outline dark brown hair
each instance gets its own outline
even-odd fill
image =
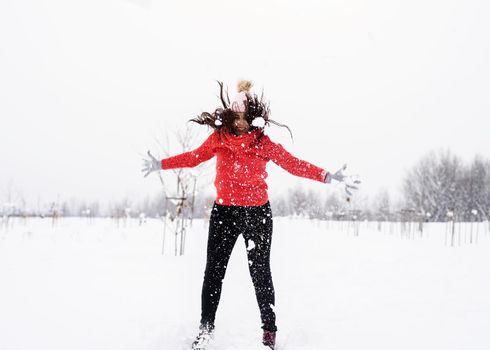
[[[233,133],[234,129],[234,122],[238,115],[235,111],[232,110],[228,92],[224,93],[223,88],[223,83],[218,81],[220,88],[220,97],[223,107],[217,107],[213,113],[204,112],[195,118],[188,120],[203,125],[207,125],[216,130],[221,130]],[[283,127],[287,128],[292,138],[293,138],[291,131],[287,125],[280,124],[269,118],[270,112],[269,103],[265,102],[263,92],[260,97],[260,98],[255,94],[246,93],[247,99],[245,102],[246,117],[247,121],[250,126],[250,130],[263,129],[271,123]],[[254,126],[253,121],[257,118],[263,118],[264,124],[262,127]]]

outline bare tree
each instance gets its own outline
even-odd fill
[[[325,217],[325,210],[320,197],[319,191],[315,191],[311,190],[308,192],[307,199],[306,207],[307,209],[307,215],[312,219],[324,219]]]
[[[282,217],[291,215],[291,210],[289,206],[289,201],[282,196],[274,196],[271,200],[273,211],[274,216]]]
[[[431,152],[421,159],[409,172],[404,181],[404,192],[406,207],[414,208],[427,218],[436,221],[446,221],[448,212],[453,213],[454,220],[470,220],[488,218],[490,207],[490,162],[477,156],[470,165],[466,165],[456,156],[449,151],[436,153]]]
[[[165,237],[167,224],[173,224],[175,233],[174,244],[174,251],[175,255],[183,255],[185,250],[187,227],[192,224],[192,219],[195,214],[196,194],[199,189],[198,181],[203,177],[205,167],[200,165],[194,169],[182,168],[172,169],[173,177],[171,184],[164,180],[162,173],[158,173],[162,186],[164,197],[164,210],[163,214],[164,222],[164,233],[163,242],[165,243]],[[176,143],[180,149],[178,153],[183,153],[191,151],[196,145],[197,136],[198,136],[196,129],[191,126],[191,124],[187,124],[185,129],[179,130],[175,134]],[[166,157],[171,156],[170,151],[172,149],[168,132],[165,135],[165,144],[159,144]],[[162,245],[162,254],[165,250],[164,243]]]
[[[305,216],[309,215],[308,211],[310,198],[303,188],[298,186],[288,191],[289,202],[292,214],[300,216]]]
[[[377,221],[386,221],[390,220],[391,205],[391,201],[389,193],[386,189],[382,189],[374,198],[372,208],[374,212],[374,216]]]
[[[461,160],[449,151],[436,153],[431,152],[420,160],[409,172],[404,181],[403,187],[406,204],[410,208],[416,208],[425,213],[431,213],[431,217],[437,221],[444,221],[448,210],[459,210],[460,203],[457,182],[461,175],[463,169]]]
[[[332,193],[326,198],[325,203],[325,208],[326,214],[328,218],[335,218],[337,214],[341,211],[342,205],[337,195]]]
[[[474,159],[471,165],[467,168],[465,170],[460,182],[460,185],[462,189],[461,198],[462,203],[461,206],[464,207],[464,216],[465,220],[471,220],[475,212],[477,213],[480,218],[487,218],[488,212],[488,199],[487,195],[489,191],[487,182],[488,174],[490,170],[490,163],[477,156]]]

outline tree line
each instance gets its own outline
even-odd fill
[[[382,190],[371,198],[364,196],[357,196],[349,203],[335,191],[309,191],[300,186],[295,187],[279,195],[271,194],[271,202],[275,216],[301,217],[324,220],[329,219],[350,220],[355,216],[358,220],[396,221],[405,220],[408,212],[412,219],[428,221],[448,221],[450,217],[462,221],[490,220],[490,161],[478,155],[469,162],[465,162],[450,151],[428,152],[407,172],[402,180],[401,192],[395,202],[388,191]],[[0,202],[0,217],[17,216],[78,216],[101,217],[161,217],[167,214],[175,216],[183,204],[176,202],[163,190],[153,195],[137,201],[127,197],[104,205],[96,201],[88,202],[74,198],[64,201],[47,203],[29,208],[24,200],[16,200],[10,190],[5,201]],[[185,214],[197,218],[207,218],[215,197],[202,191],[190,191],[196,186],[187,186],[188,191],[179,191],[179,196],[187,197]],[[195,181],[196,176],[186,176],[186,170],[180,170],[174,174],[180,188],[184,188],[185,181]],[[200,183],[200,188],[213,185]]]
[[[403,195],[406,206],[411,208],[424,215],[431,221],[446,221],[448,217],[454,216],[458,219],[466,221],[479,220],[488,220],[490,216],[490,162],[482,157],[477,155],[471,162],[466,163],[459,157],[449,151],[441,151],[439,152],[431,152],[426,155],[409,171],[403,182]]]

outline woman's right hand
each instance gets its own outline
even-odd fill
[[[144,177],[148,176],[151,172],[159,170],[161,170],[161,162],[154,157],[150,152],[148,149],[147,154],[149,158],[150,159],[143,158],[143,167],[141,171],[145,173]]]

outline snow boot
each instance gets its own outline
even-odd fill
[[[274,350],[275,346],[275,344],[276,332],[267,330],[264,330],[263,335],[263,345],[267,346],[271,349]]]
[[[192,344],[191,350],[205,350],[207,346],[213,337],[213,335],[214,327],[209,325],[201,325],[199,328],[199,333],[198,335]]]

